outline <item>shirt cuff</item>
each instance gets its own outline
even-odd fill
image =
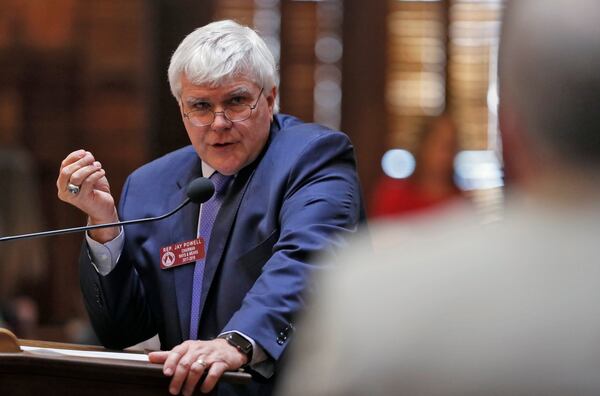
[[[273,361],[269,357],[263,348],[255,342],[255,340],[241,332],[237,331],[229,331],[218,335],[220,336],[231,332],[235,332],[243,337],[251,343],[253,348],[252,355],[252,359],[247,365],[254,371],[266,378],[270,378],[274,373],[274,366]]]
[[[100,275],[105,276],[109,274],[115,267],[122,252],[124,244],[124,235],[123,228],[120,227],[119,235],[112,240],[103,244],[93,240],[86,231],[86,240],[88,248],[88,252],[93,266]]]

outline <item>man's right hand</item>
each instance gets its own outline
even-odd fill
[[[78,208],[89,216],[88,225],[118,222],[118,217],[114,199],[110,192],[110,187],[103,168],[90,152],[83,150],[78,150],[71,153],[62,161],[57,182],[58,198]],[[93,230],[88,233],[91,238],[101,243],[105,243],[115,238],[119,233],[118,227]],[[76,195],[68,191],[68,184],[79,186],[80,190]]]

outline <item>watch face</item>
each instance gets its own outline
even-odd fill
[[[252,343],[250,342],[242,336],[236,333],[229,333],[223,337],[233,346],[237,348],[241,352],[248,355],[252,352]]]

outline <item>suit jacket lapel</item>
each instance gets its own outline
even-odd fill
[[[192,282],[194,270],[194,264],[187,264],[166,271],[173,272],[174,284],[173,288],[176,298],[178,315],[181,332],[182,340],[186,340],[189,338],[190,316],[190,307],[192,291]],[[200,204],[190,203],[170,219],[170,223],[167,226],[171,231],[170,243],[175,243],[196,239]],[[182,202],[187,196],[187,187],[190,181],[202,175],[200,161],[196,156],[197,162],[192,171],[177,182],[179,190],[171,197],[170,207],[174,207]]]

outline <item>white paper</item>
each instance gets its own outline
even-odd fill
[[[122,352],[112,352],[94,351],[76,350],[66,349],[48,348],[25,346],[19,347],[24,351],[32,352],[32,353],[48,355],[51,354],[58,354],[64,356],[89,357],[111,359],[116,359],[134,361],[140,361],[149,362],[148,355]]]

